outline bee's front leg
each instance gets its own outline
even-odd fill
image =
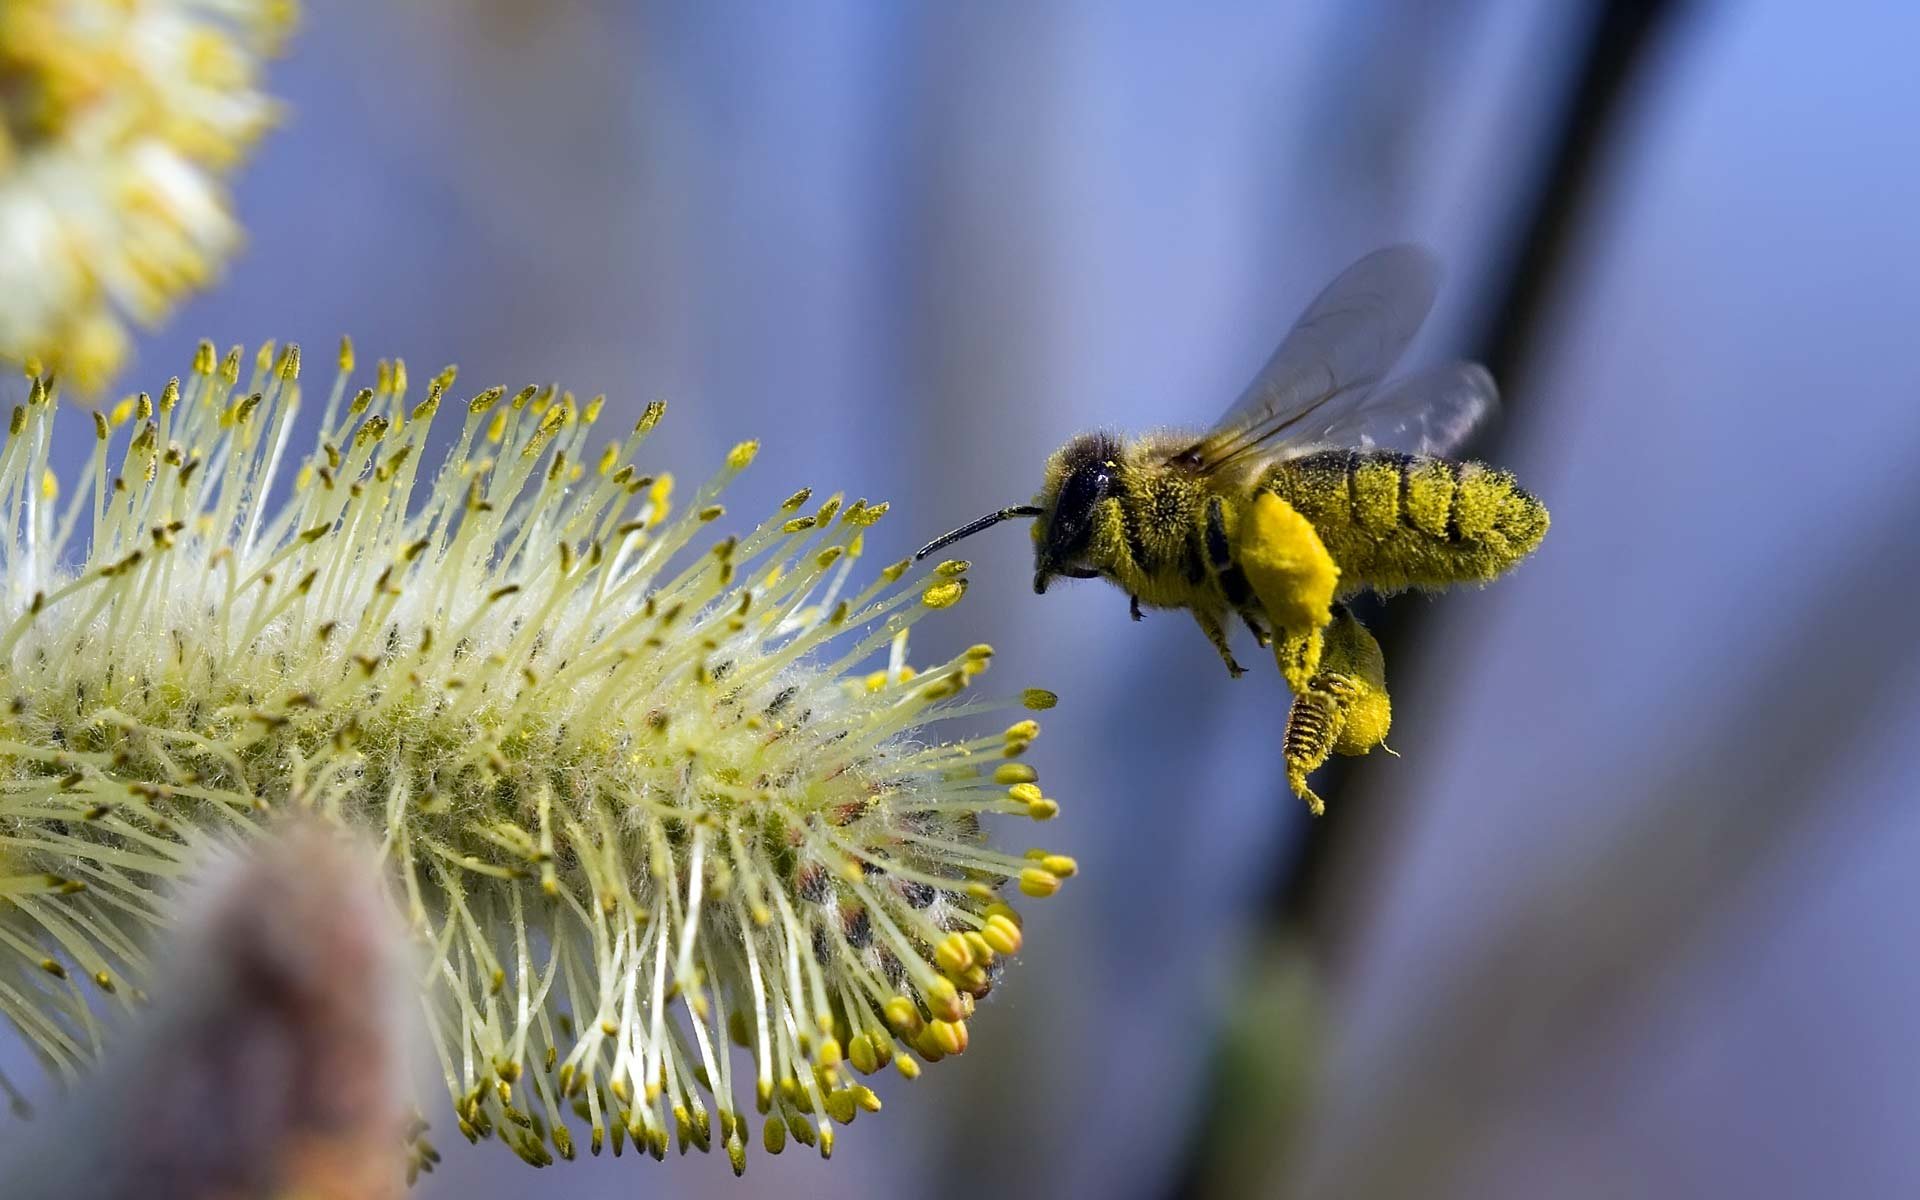
[[[1193,610],[1196,621],[1222,658],[1231,676],[1236,679],[1245,674],[1245,669],[1237,662],[1232,653],[1228,641],[1224,623],[1218,616],[1195,609]]]
[[[1130,602],[1130,614],[1133,621],[1138,622],[1143,620],[1143,616],[1138,596],[1130,594],[1129,598]]]

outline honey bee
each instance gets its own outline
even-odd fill
[[[1380,647],[1344,603],[1357,596],[1492,581],[1538,547],[1550,522],[1545,507],[1504,471],[1447,456],[1497,405],[1494,379],[1478,364],[1456,362],[1387,382],[1385,378],[1423,323],[1437,294],[1439,269],[1426,249],[1403,245],[1375,251],[1344,271],[1309,305],[1251,384],[1204,435],[1160,431],[1128,439],[1100,431],[1078,436],[1052,455],[1034,503],[1003,508],[939,537],[918,552],[919,559],[1004,520],[1033,517],[1036,593],[1056,578],[1106,578],[1128,593],[1133,620],[1146,608],[1188,610],[1235,678],[1244,673],[1228,642],[1229,624],[1236,615],[1263,647],[1270,646],[1294,697],[1283,745],[1290,786],[1318,814],[1324,808],[1305,780],[1332,753],[1363,754],[1382,744],[1392,717]]]

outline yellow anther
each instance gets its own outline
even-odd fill
[[[872,1075],[883,1063],[873,1038],[867,1032],[854,1035],[850,1042],[848,1049],[848,1058],[855,1070],[863,1074]]]
[[[933,1025],[940,1022],[935,1022],[924,1028],[909,1041],[921,1058],[930,1063],[941,1061],[948,1053],[940,1037],[934,1032]]]
[[[952,982],[943,976],[934,976],[922,993],[928,1009],[936,1019],[955,1020],[961,1016],[962,1010],[958,990]]]
[[[983,940],[1001,955],[1012,955],[1019,952],[1023,939],[1022,931],[1014,921],[1003,915],[995,914],[988,917],[980,933]]]
[[[993,777],[995,782],[1002,785],[1028,784],[1037,783],[1038,775],[1034,768],[1024,763],[1007,763],[996,768]]]
[[[646,522],[649,527],[657,526],[666,520],[671,510],[671,497],[675,480],[671,474],[662,474],[652,482],[648,489],[649,515]]]
[[[922,593],[922,601],[928,607],[934,609],[944,609],[957,603],[964,596],[968,583],[963,579],[951,579],[929,585]]]
[[[878,522],[886,514],[890,507],[887,502],[868,503],[861,501],[848,509],[843,518],[848,525],[862,529],[870,527]]]
[[[959,975],[974,964],[974,955],[971,947],[962,933],[952,933],[943,938],[935,948],[935,964],[948,975]]]
[[[893,996],[883,1005],[882,1014],[888,1025],[894,1032],[904,1036],[916,1032],[921,1028],[923,1021],[916,1004],[905,996]]]
[[[988,965],[995,959],[996,953],[991,944],[987,942],[981,932],[973,930],[967,930],[963,935],[973,952],[975,963],[982,965]]]
[[[1018,877],[1018,886],[1023,893],[1038,898],[1050,897],[1057,892],[1061,882],[1060,877],[1043,868],[1031,867],[1022,870]]]
[[[851,1090],[843,1088],[832,1091],[825,1096],[824,1105],[829,1116],[835,1121],[841,1124],[849,1124],[854,1120],[858,1110]]]
[[[957,1019],[950,1021],[936,1021],[929,1023],[928,1032],[937,1043],[944,1054],[955,1055],[963,1053],[968,1045],[968,1030],[964,1020]]]

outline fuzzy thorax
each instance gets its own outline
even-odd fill
[[[1005,894],[1050,895],[1075,868],[1065,855],[1000,853],[986,842],[984,814],[1046,819],[1058,810],[1020,758],[1039,731],[1030,719],[989,735],[941,741],[931,726],[1001,707],[971,695],[992,651],[980,645],[917,675],[904,659],[907,628],[964,595],[964,564],[858,572],[864,535],[886,506],[795,493],[771,519],[734,532],[719,493],[757,449],[739,445],[716,476],[674,505],[671,476],[642,474],[633,457],[663,411],[654,404],[624,438],[594,442],[601,402],[537,387],[454,400],[452,367],[413,394],[403,362],[379,363],[371,386],[354,391],[347,345],[311,450],[295,449],[299,351],[263,347],[243,388],[241,358],[203,345],[187,381],[91,415],[62,414],[45,380],[14,411],[0,463],[0,669],[0,1009],[59,1075],[76,1074],[101,1048],[97,1006],[132,1003],[149,974],[143,935],[173,916],[173,891],[217,844],[251,836],[268,813],[304,809],[374,834],[419,947],[434,1046],[464,1134],[497,1137],[536,1164],[589,1148],[722,1146],[739,1168],[752,1135],[738,1095],[751,1095],[770,1149],[792,1137],[830,1151],[835,1127],[879,1102],[858,1077],[892,1063],[905,1075],[968,1044],[968,1019],[1022,939]],[[55,480],[53,446],[91,424],[92,458],[77,480]],[[454,424],[458,437],[444,461],[423,462],[430,428]]]

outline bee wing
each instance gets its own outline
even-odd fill
[[[1305,415],[1297,441],[1290,436],[1288,450],[1327,447],[1398,450],[1416,454],[1445,456],[1455,449],[1497,407],[1498,391],[1492,375],[1479,364],[1460,361],[1418,372],[1365,393],[1349,393]]]
[[[1313,418],[1316,411],[1336,402],[1344,412],[1365,399],[1396,362],[1425,319],[1437,292],[1439,269],[1433,254],[1421,247],[1398,244],[1366,255],[1334,279],[1306,309],[1257,376],[1207,435],[1169,460],[1199,471],[1212,471],[1254,455],[1271,453],[1274,444],[1295,439],[1327,423]]]

